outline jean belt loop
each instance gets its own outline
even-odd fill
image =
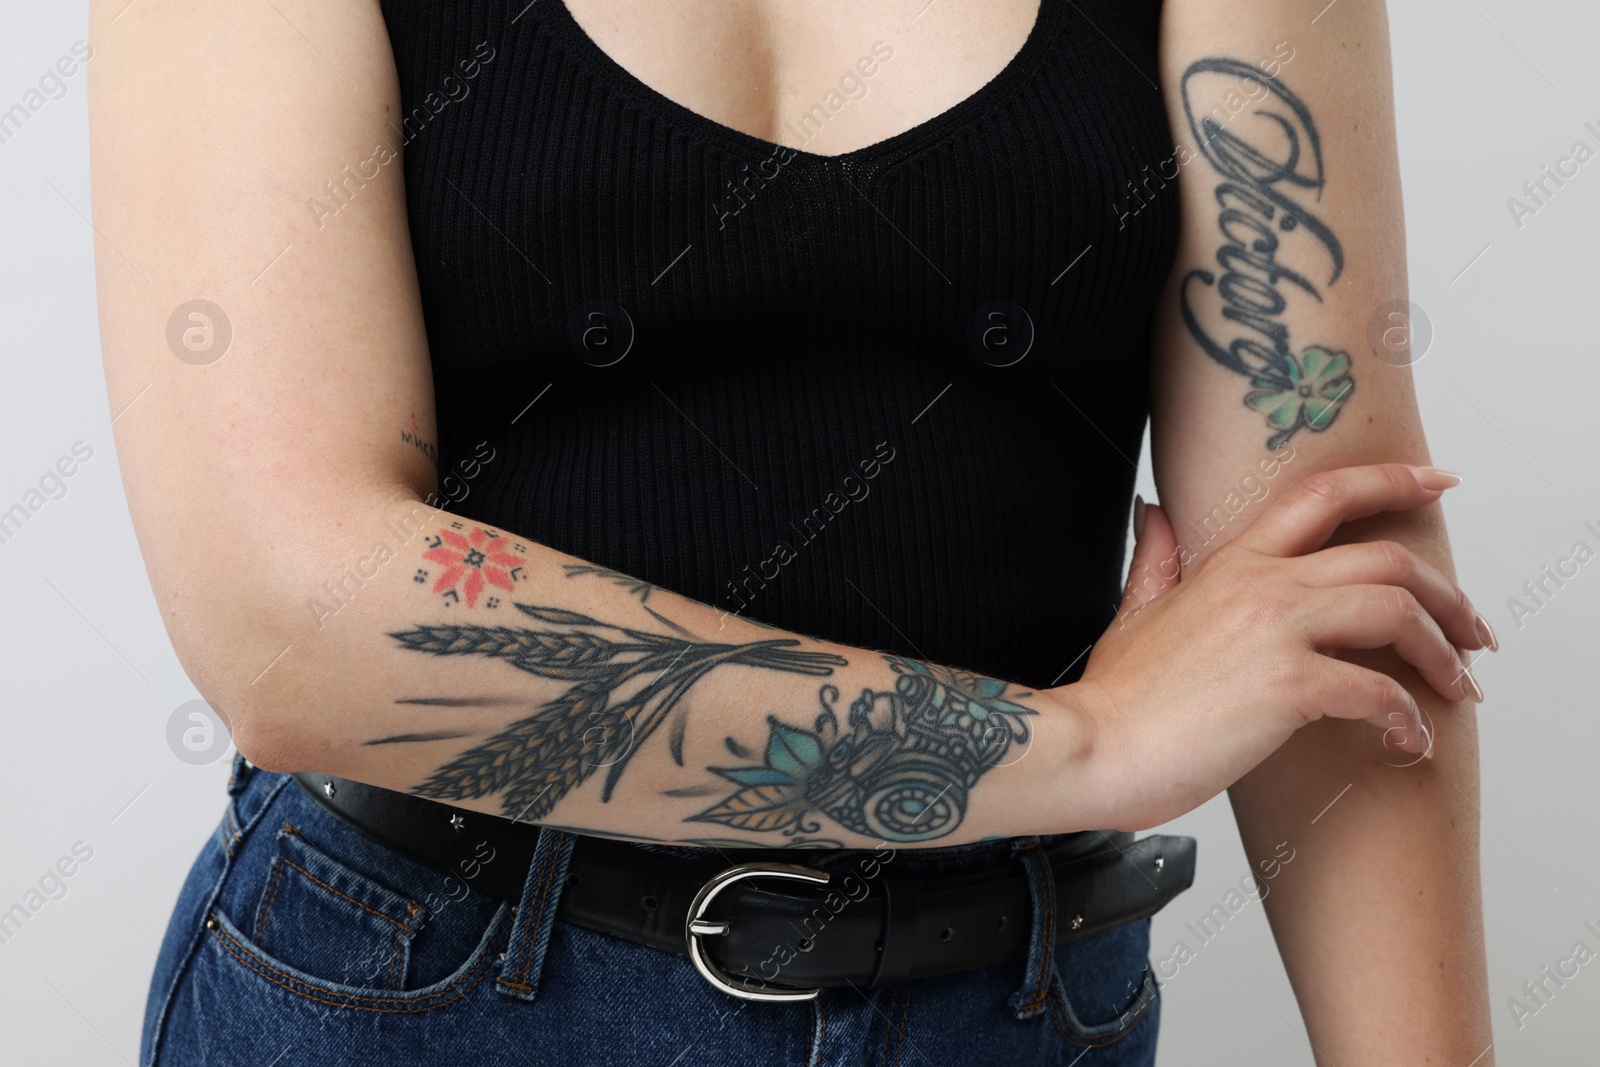
[[[245,758],[242,754],[236,751],[231,762],[231,771],[227,786],[227,792],[229,796],[237,796],[247,785],[255,769]]]
[[[1017,1019],[1032,1019],[1045,1011],[1049,985],[1054,974],[1054,952],[1056,937],[1056,893],[1052,869],[1037,835],[1013,839],[1012,854],[1025,868],[1030,897],[1030,935],[1023,982],[1020,988],[1008,998],[1008,1003]]]
[[[536,999],[545,954],[562,892],[566,884],[569,863],[576,835],[543,826],[539,832],[528,874],[516,909],[507,947],[501,962],[497,986],[502,994],[530,1002]]]

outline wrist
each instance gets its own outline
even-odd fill
[[[1075,683],[1039,692],[1040,713],[1034,722],[1035,730],[1025,765],[1032,779],[1024,784],[1047,825],[1027,832],[1058,833],[1105,828],[1097,821],[1097,813],[1105,809],[1096,791],[1093,769],[1100,744],[1097,721],[1086,705],[1083,683]]]

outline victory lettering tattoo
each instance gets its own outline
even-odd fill
[[[822,710],[806,730],[769,715],[769,735],[760,758],[731,737],[724,743],[731,754],[748,765],[706,768],[737,788],[694,786],[673,790],[672,796],[718,796],[719,800],[688,818],[753,833],[782,832],[786,847],[839,847],[836,838],[819,836],[824,816],[842,829],[899,843],[944,837],[960,824],[977,780],[1030,737],[1025,718],[1035,713],[1017,701],[1031,696],[994,679],[896,656],[883,657],[896,678],[891,689],[862,689],[840,724],[838,687],[824,683],[818,695]],[[565,684],[559,695],[448,762],[412,791],[445,801],[498,795],[506,817],[539,821],[565,796],[605,768],[601,800],[608,802],[630,759],[664,725],[672,758],[682,767],[686,717],[678,711],[681,701],[705,675],[727,663],[800,675],[829,676],[849,662],[835,653],[795,648],[803,642],[790,637],[728,645],[616,626],[573,611],[517,603],[513,607],[543,626],[425,625],[390,634],[407,650],[440,656],[473,655],[499,659],[517,670]],[[370,743],[424,743],[460,736],[446,729],[394,735]],[[406,703],[450,707],[469,701],[411,697]],[[760,844],[743,839],[697,838],[728,845]]]
[[[1289,304],[1282,285],[1322,302],[1322,291],[1306,275],[1279,262],[1280,233],[1300,232],[1331,268],[1325,286],[1331,286],[1344,273],[1343,249],[1333,232],[1301,199],[1320,199],[1325,180],[1320,138],[1309,110],[1279,79],[1268,76],[1251,64],[1232,59],[1208,58],[1195,61],[1183,74],[1180,90],[1188,126],[1206,160],[1226,179],[1214,189],[1220,211],[1217,222],[1224,242],[1215,254],[1222,274],[1196,267],[1183,278],[1179,298],[1184,323],[1206,354],[1221,366],[1248,379],[1252,388],[1243,402],[1263,415],[1273,431],[1265,446],[1275,451],[1301,429],[1327,430],[1351,396],[1354,387],[1349,354],[1316,344],[1294,353],[1287,326],[1279,319]],[[1233,114],[1245,108],[1237,88],[1228,88],[1229,104],[1198,115],[1195,109],[1227,87],[1242,85],[1255,87],[1244,94],[1257,104],[1247,134],[1228,127]],[[1226,320],[1234,336],[1223,344],[1202,325],[1201,308],[1219,306],[1208,318]]]

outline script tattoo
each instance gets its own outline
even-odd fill
[[[808,730],[768,717],[769,735],[760,758],[730,737],[725,746],[745,766],[709,767],[726,785],[673,790],[671,796],[718,796],[719,800],[687,819],[753,833],[781,832],[791,847],[838,844],[818,835],[823,815],[841,828],[893,842],[915,842],[948,835],[960,824],[976,781],[1030,737],[1025,719],[1035,712],[1017,702],[1030,696],[992,678],[891,655],[883,657],[896,676],[891,689],[863,688],[840,723],[838,687],[824,683],[817,695],[822,708]],[[469,655],[496,658],[521,671],[566,684],[561,694],[444,764],[413,792],[443,801],[499,795],[506,817],[537,821],[603,767],[606,771],[601,799],[608,802],[630,759],[659,728],[668,726],[670,754],[682,766],[686,716],[674,712],[697,682],[722,664],[734,664],[793,674],[829,676],[849,662],[835,653],[795,649],[802,641],[789,637],[730,645],[618,627],[570,610],[516,603],[514,607],[543,628],[472,625],[422,625],[390,635],[406,649],[438,656]],[[426,743],[465,735],[445,730],[393,735],[369,744]],[[413,698],[404,702],[445,707],[482,702],[442,698]],[[754,844],[740,839],[706,838],[722,844]]]
[[[1280,319],[1289,302],[1281,288],[1285,284],[1321,302],[1323,292],[1305,275],[1279,262],[1280,232],[1301,231],[1332,267],[1325,286],[1331,286],[1343,273],[1345,255],[1335,234],[1301,199],[1320,199],[1325,180],[1320,139],[1308,107],[1277,78],[1267,77],[1253,65],[1233,59],[1207,58],[1194,62],[1183,74],[1180,91],[1188,125],[1204,156],[1225,179],[1215,190],[1222,243],[1215,256],[1221,275],[1202,267],[1187,272],[1180,289],[1181,312],[1189,332],[1210,358],[1251,383],[1244,404],[1262,414],[1273,431],[1265,446],[1275,451],[1302,428],[1320,432],[1332,424],[1354,389],[1348,353],[1315,344],[1296,354],[1291,347],[1288,328]],[[1264,88],[1250,130],[1258,139],[1231,131],[1210,112],[1196,115],[1195,85],[1216,87],[1220,79]],[[1221,305],[1220,316],[1235,334],[1224,345],[1202,325],[1196,301]]]

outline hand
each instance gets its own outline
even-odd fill
[[[1492,645],[1494,636],[1460,589],[1401,545],[1386,541],[1321,548],[1341,523],[1386,511],[1407,510],[1434,502],[1460,478],[1434,468],[1386,464],[1315,473],[1268,506],[1247,529],[1180,579],[1174,531],[1160,507],[1146,506],[1119,617],[1094,648],[1080,681],[1050,692],[1079,713],[1089,741],[1079,766],[1064,770],[1057,784],[1075,808],[1067,816],[1103,828],[1146,829],[1191,810],[1240,778],[1283,744],[1297,728],[1325,716],[1365,720],[1386,730],[1385,743],[1410,752],[1432,752],[1416,700],[1389,675],[1333,658],[1339,650],[1392,646],[1446,700],[1483,699],[1458,650]]]

